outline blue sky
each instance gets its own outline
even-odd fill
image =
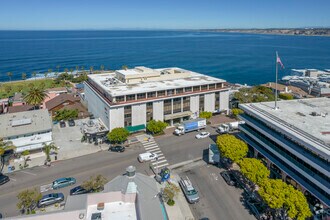
[[[70,0],[0,0],[0,29],[8,29],[12,30],[19,29],[48,30],[46,29],[116,29],[120,28],[129,29],[133,28],[170,29],[211,28],[258,28],[295,27],[330,26],[330,0],[160,0]]]

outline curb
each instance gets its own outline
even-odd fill
[[[172,165],[168,166],[168,168],[174,170],[172,169],[177,169],[186,165],[199,161],[203,159],[202,157],[198,157],[198,158],[191,160],[189,160],[182,162]]]

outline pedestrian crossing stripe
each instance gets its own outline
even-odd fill
[[[158,165],[162,163],[167,162],[167,160],[165,159],[163,160],[156,162],[158,161],[156,161],[151,164],[153,165]]]
[[[160,169],[158,168],[164,167],[170,165],[167,163],[163,164],[153,167],[156,169]]]

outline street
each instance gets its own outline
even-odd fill
[[[245,207],[241,199],[242,194],[243,190],[232,186],[227,185],[226,183],[220,175],[221,169],[212,165],[206,165],[205,163],[200,166],[200,162],[197,166],[186,169],[177,170],[180,176],[188,176],[194,186],[199,194],[200,200],[198,203],[189,205],[196,219],[207,218],[211,220],[215,219],[220,220],[235,220],[239,219],[250,220],[254,220],[255,218]]]

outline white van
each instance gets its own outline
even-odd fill
[[[139,162],[143,163],[141,162],[143,162],[152,160],[157,158],[158,156],[158,155],[154,153],[147,152],[145,153],[139,154],[138,158]]]

